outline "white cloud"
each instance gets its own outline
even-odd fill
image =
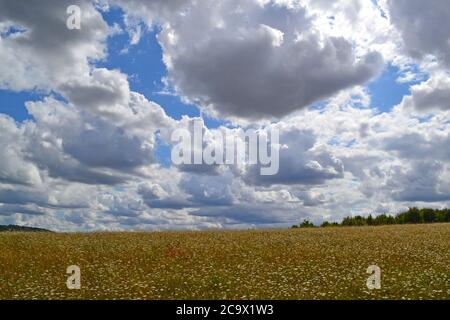
[[[167,116],[163,108],[131,89],[126,74],[120,71],[94,67],[93,60],[105,58],[107,36],[112,32],[91,2],[83,2],[82,33],[65,30],[65,1],[60,6],[48,1],[38,3],[0,1],[0,57],[4,62],[0,67],[0,87],[18,90],[42,89],[57,92],[39,101],[31,101],[25,104],[32,120],[20,123],[0,114],[0,205],[0,221],[33,225],[59,230],[180,229],[220,227],[288,226],[306,216],[315,222],[338,219],[350,214],[392,212],[417,204],[450,206],[450,166],[449,79],[448,74],[429,61],[428,53],[436,55],[440,65],[446,65],[446,46],[437,42],[446,38],[446,31],[439,30],[433,39],[415,38],[409,31],[425,35],[439,22],[425,21],[406,6],[408,2],[336,1],[226,1],[116,1],[126,12],[132,45],[139,40],[140,17],[150,27],[158,24],[161,29],[158,37],[169,72],[166,81],[185,99],[218,116],[231,118],[254,128],[273,127],[280,129],[280,172],[274,176],[260,176],[257,166],[185,166],[164,168],[154,156],[160,140],[167,144],[174,128],[191,128],[194,119],[187,117],[177,121]],[[411,95],[391,111],[380,113],[371,106],[368,90],[361,86],[382,68],[381,57],[409,72],[402,77],[412,79],[424,70],[430,73],[430,79],[411,87]],[[448,16],[446,9],[436,12],[438,4],[412,2],[411,7],[420,7],[430,17]],[[211,129],[204,126],[207,146],[215,129],[235,135],[246,127],[222,127]],[[399,38],[404,40],[406,52],[420,61],[420,67],[407,65],[412,61],[401,53]],[[427,27],[427,31],[407,29],[410,23],[401,14]],[[306,109],[306,104],[327,99],[320,108]],[[282,119],[275,123],[252,121],[273,117]],[[23,27],[15,32],[10,26]]]
[[[81,1],[77,4],[81,7],[82,15],[82,30],[69,30],[66,26],[67,13],[66,8],[74,2],[67,0],[55,2],[50,0],[36,1],[26,1],[22,0],[14,1],[0,0],[0,23],[13,27],[24,28],[25,32],[15,37],[5,36],[0,37],[0,58],[2,62],[0,69],[0,87],[17,91],[34,89],[51,90],[70,79],[76,78],[90,72],[89,61],[101,59],[106,56],[106,38],[112,32],[90,1]]]
[[[450,24],[449,20],[450,12],[450,7],[447,0],[435,0],[431,1],[413,0],[388,0],[391,21],[398,29],[401,33],[406,52],[414,58],[419,60],[423,59],[428,55],[434,55],[447,69],[450,65]]]
[[[41,182],[41,177],[38,168],[30,162],[25,160],[22,148],[24,143],[25,143],[22,131],[18,128],[12,119],[0,113],[0,148],[2,151],[0,154],[0,183],[14,183],[27,185],[40,184]]]
[[[411,86],[411,95],[404,97],[402,103],[403,107],[409,109],[413,108],[415,111],[424,113],[442,110],[446,111],[450,110],[450,75],[445,72],[439,72],[431,75],[429,79],[419,84]]]
[[[364,83],[376,75],[382,67],[382,58],[378,52],[371,50],[357,55],[352,47],[352,43],[340,36],[330,36],[321,32],[313,23],[308,11],[299,5],[290,5],[268,2],[263,4],[248,0],[238,3],[232,1],[198,2],[187,2],[182,6],[176,6],[173,12],[168,14],[162,5],[156,12],[162,12],[160,16],[149,15],[150,9],[160,3],[142,4],[142,10],[138,11],[135,6],[123,4],[127,13],[138,15],[154,24],[158,23],[162,29],[158,37],[163,50],[164,60],[169,72],[166,82],[180,95],[214,115],[235,118],[252,119],[281,117],[315,102],[326,99],[340,90]]]

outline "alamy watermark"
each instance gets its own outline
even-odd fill
[[[66,285],[69,290],[77,290],[81,289],[81,270],[79,266],[75,265],[70,265],[72,266],[67,267],[66,272],[69,275],[66,282]]]
[[[252,129],[235,131],[217,130],[211,131],[211,138],[205,144],[203,128],[203,122],[199,120],[194,120],[192,131],[184,128],[180,128],[173,131],[171,137],[171,142],[175,144],[171,152],[171,160],[176,165],[199,165],[203,164],[210,165],[235,165],[238,167],[244,167],[248,165],[258,165],[261,175],[274,175],[278,173],[279,169],[279,131],[275,127],[268,130],[256,130]]]
[[[81,28],[81,9],[79,6],[75,5],[71,5],[67,7],[66,12],[69,16],[67,18],[66,23],[66,27],[70,30],[80,30]]]
[[[369,290],[380,289],[381,289],[381,268],[376,265],[372,265],[367,268],[367,273],[372,274],[367,278],[366,285]]]

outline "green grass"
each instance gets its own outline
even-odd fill
[[[289,299],[450,299],[450,224],[430,224],[369,227],[244,231],[168,232],[142,233],[84,233],[69,234],[47,233],[0,233],[0,299]],[[66,268],[70,265],[78,265],[81,269],[81,290],[68,290],[66,286]],[[381,290],[371,290],[366,288],[367,267],[374,264],[381,268]]]

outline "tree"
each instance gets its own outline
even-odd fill
[[[315,226],[314,224],[307,219],[306,219],[302,221],[300,225],[300,228],[314,228]]]
[[[445,218],[446,212],[445,210],[436,210],[435,213],[435,222],[445,222]]]
[[[414,208],[409,208],[409,210],[405,213],[406,223],[419,223],[420,221],[420,210],[416,207],[412,207]]]
[[[387,223],[387,216],[385,214],[381,214],[383,215],[380,215],[376,217],[375,216],[374,223],[376,225],[386,225]]]
[[[446,222],[450,222],[450,209],[446,209],[445,212],[446,210],[446,216],[445,220]]]
[[[408,223],[411,224],[425,223],[444,222],[450,222],[450,208],[440,210],[428,208],[419,209],[416,207],[412,207],[406,211],[393,215],[382,214],[377,216],[368,215],[367,218],[359,215],[355,216],[348,216],[343,219],[341,223],[324,221],[321,225],[321,227],[350,226],[379,225],[402,224]],[[316,226],[305,218],[299,225],[292,226],[292,228],[312,228]]]
[[[390,215],[389,214],[386,218],[386,224],[391,225],[396,223],[396,220],[394,216]]]
[[[421,211],[423,218],[423,222],[426,223],[431,223],[436,221],[436,215],[435,210],[431,209],[422,209]]]
[[[374,221],[373,222],[373,218],[371,214],[367,217],[367,223],[369,226],[373,225]]]

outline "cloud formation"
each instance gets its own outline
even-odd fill
[[[66,26],[66,8],[70,5],[74,5],[74,1],[66,0],[59,1],[56,6],[53,0],[33,1],[20,0],[16,1],[0,0],[0,9],[0,59],[2,63],[0,67],[0,87],[17,91],[34,89],[51,90],[64,83],[69,79],[80,77],[89,72],[89,61],[105,58],[106,54],[106,38],[113,32],[90,1],[75,1],[80,6],[82,13],[82,30],[69,30]]]
[[[427,80],[419,84],[411,86],[411,95],[404,98],[403,103],[404,107],[409,108],[414,108],[416,111],[424,113],[436,110],[450,110],[450,77],[447,73],[439,72],[434,74]]]
[[[163,49],[164,59],[169,72],[167,78],[168,84],[174,87],[177,93],[214,115],[235,117],[244,119],[279,118],[305,107],[312,103],[326,99],[342,89],[365,83],[379,72],[383,64],[381,55],[376,52],[371,52],[357,59],[351,43],[342,37],[331,37],[319,34],[319,30],[314,30],[306,11],[302,6],[288,7],[281,4],[269,3],[262,5],[255,1],[246,1],[238,6],[233,1],[219,1],[204,8],[205,3],[192,3],[183,9],[188,13],[183,15],[175,14],[162,24],[162,30],[158,38]]]
[[[407,53],[417,60],[423,59],[427,55],[433,55],[440,60],[447,69],[450,65],[450,23],[448,18],[450,15],[450,8],[446,0],[437,0],[428,2],[419,0],[389,0],[388,2],[391,21],[401,33]]]
[[[447,22],[450,14],[443,1],[299,1],[120,1],[79,1],[83,13],[82,30],[66,30],[65,24],[67,1],[55,1],[0,1],[0,90],[41,92],[43,97],[25,103],[30,118],[21,122],[0,112],[0,222],[33,225],[59,230],[186,229],[231,227],[288,226],[306,217],[319,224],[323,219],[336,220],[350,214],[395,212],[413,205],[450,206],[450,126]],[[222,120],[213,125],[203,120],[204,146],[211,145],[214,131],[235,135],[247,129],[277,128],[280,132],[280,171],[274,176],[261,176],[259,165],[205,165],[177,166],[160,160],[166,148],[174,147],[169,138],[175,128],[192,129],[192,123],[202,119],[186,116],[178,120],[171,117],[171,107],[156,103],[136,90],[133,76],[106,54],[121,24],[131,37],[120,57],[133,58],[133,48],[148,31],[156,34],[167,73],[164,80],[166,92]],[[381,112],[370,101],[370,90],[364,86],[389,64],[399,69],[399,77],[411,90],[396,107]],[[119,9],[123,21],[108,22],[104,10]],[[0,108],[10,102],[1,100]]]

